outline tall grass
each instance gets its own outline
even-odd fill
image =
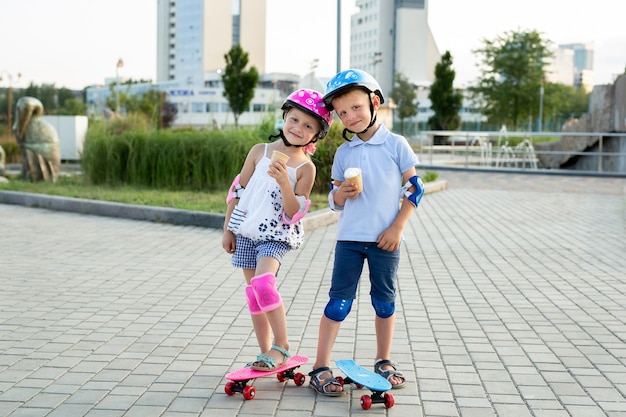
[[[157,188],[174,189],[213,190],[228,186],[241,167],[250,148],[256,143],[263,141],[255,130],[249,129],[220,131],[165,130],[148,133],[139,131],[130,131],[117,135],[110,135],[103,132],[88,135],[83,148],[82,167],[85,175],[93,184],[131,184]]]
[[[119,185],[124,184],[167,189],[204,190],[215,190],[227,188],[242,167],[247,154],[254,144],[268,141],[269,136],[273,131],[273,120],[263,121],[259,127],[221,130],[198,130],[188,129],[149,131],[144,129],[133,129],[117,124],[112,127],[101,127],[89,130],[83,147],[81,162],[84,175],[93,184]],[[327,193],[333,156],[337,147],[342,143],[341,130],[334,126],[329,135],[318,143],[317,150],[312,159],[316,165],[318,173],[314,190]]]

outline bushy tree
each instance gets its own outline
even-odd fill
[[[236,45],[224,56],[226,63],[225,71],[222,76],[222,80],[224,84],[224,90],[223,94],[229,103],[230,108],[233,113],[236,127],[238,126],[238,119],[241,114],[247,110],[254,96],[254,91],[259,79],[259,73],[253,65],[249,70],[244,70],[248,64],[248,53],[245,52],[240,45]]]
[[[550,51],[551,42],[543,38],[539,32],[533,31],[513,31],[507,32],[493,40],[483,39],[483,46],[473,52],[480,56],[479,68],[480,74],[477,85],[470,87],[469,91],[482,103],[482,113],[488,117],[490,123],[511,125],[517,128],[538,117],[540,88],[545,76],[545,68],[553,55]]]
[[[455,130],[459,128],[461,124],[461,119],[459,112],[462,106],[462,94],[457,90],[453,86],[456,73],[452,67],[453,61],[450,51],[446,51],[442,56],[440,62],[436,64],[435,71],[435,80],[431,86],[429,96],[434,115],[430,117],[427,123],[431,130]]]
[[[397,73],[395,77],[395,85],[393,89],[390,93],[390,97],[396,105],[396,114],[400,120],[401,128],[401,132],[404,136],[404,120],[417,115],[418,109],[418,104],[416,101],[417,96],[413,87],[413,86],[405,75],[401,73]]]

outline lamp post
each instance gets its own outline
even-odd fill
[[[372,63],[374,68],[374,77],[378,79],[378,75],[376,69],[377,65],[382,62],[382,52],[374,52],[373,57]]]
[[[542,131],[542,119],[543,107],[544,91],[544,87],[545,77],[541,77],[540,92],[540,96],[539,111],[537,125],[537,131],[540,132]]]
[[[124,65],[123,61],[120,57],[117,62],[116,69],[116,107],[115,112],[119,115],[120,100],[119,97],[119,86],[120,82],[119,73],[119,69]]]
[[[6,74],[9,83],[7,91],[7,130],[8,138],[11,139],[12,137],[12,84],[13,76],[5,70],[0,73],[0,82],[4,81],[3,80],[3,75],[1,74]],[[21,73],[17,73],[17,79],[19,80],[21,77]]]

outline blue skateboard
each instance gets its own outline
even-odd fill
[[[392,388],[391,383],[383,377],[369,370],[358,365],[355,360],[339,360],[335,361],[336,366],[346,375],[347,378],[337,377],[342,386],[345,384],[355,384],[357,388],[368,388],[373,393],[370,395],[363,395],[360,400],[362,409],[367,410],[375,403],[382,403],[387,408],[393,407],[394,403],[394,398],[392,394],[385,392]]]

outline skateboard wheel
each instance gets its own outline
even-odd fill
[[[301,386],[305,383],[306,379],[306,377],[305,375],[301,373],[297,373],[294,378],[294,382],[297,386]]]
[[[335,378],[339,384],[343,387],[345,382],[343,377],[339,376],[338,376]]]
[[[372,404],[372,399],[371,397],[367,395],[363,395],[360,400],[361,406],[363,410],[367,410],[371,408]]]
[[[391,408],[395,404],[395,400],[393,395],[389,393],[385,393],[384,396],[385,401],[384,406],[387,408]]]
[[[235,393],[236,392],[232,389],[235,385],[235,384],[232,380],[225,385],[225,393],[230,396],[234,395]]]
[[[276,374],[278,381],[283,382],[284,382],[288,379],[285,376],[285,372],[280,372]]]
[[[244,388],[243,393],[243,397],[247,400],[251,400],[255,398],[256,393],[256,389],[252,386],[248,386]]]

